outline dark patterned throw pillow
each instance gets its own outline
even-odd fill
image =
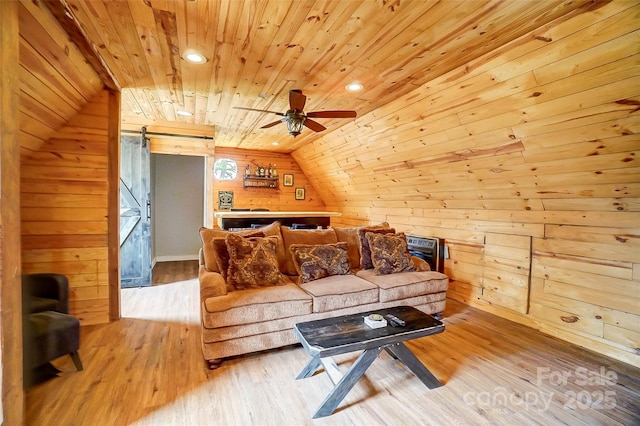
[[[341,242],[333,244],[311,245],[294,244],[289,247],[295,266],[299,276],[298,283],[300,284],[312,281],[329,276],[338,275],[346,275],[351,273],[347,251],[347,243]]]
[[[367,232],[366,237],[369,242],[372,262],[374,266],[374,275],[385,275],[394,273],[414,271],[416,270],[409,253],[405,233],[391,234],[384,234]]]
[[[231,231],[207,228],[202,226],[199,231],[199,234],[202,241],[202,247],[204,259],[204,265],[206,270],[212,272],[221,272],[218,268],[218,263],[215,257],[214,239],[219,238],[225,238]],[[250,230],[246,230],[234,232],[234,234],[244,236],[264,236],[264,232],[251,229]]]
[[[367,232],[387,234],[395,234],[395,229],[393,228],[378,226],[374,226],[372,227],[366,227],[358,228],[359,241],[360,255],[360,265],[361,269],[371,269],[374,267],[371,258],[371,253],[368,240],[365,236]]]
[[[218,270],[226,281],[228,269],[229,263],[229,255],[228,250],[226,244],[226,237],[218,237],[212,239],[213,246],[214,250],[214,255],[218,266]],[[249,237],[265,237],[264,233],[260,231],[258,231],[248,234],[237,234],[244,238]]]
[[[253,237],[245,238],[230,233],[226,238],[226,243],[229,256],[229,265],[227,273],[227,284],[238,290],[285,284],[279,270],[277,258],[275,253],[276,249],[277,241],[276,237]]]

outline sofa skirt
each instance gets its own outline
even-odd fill
[[[202,350],[205,359],[209,360],[220,359],[299,343],[293,331],[293,327],[296,323],[337,316],[351,314],[379,309],[405,305],[412,306],[428,314],[443,312],[446,306],[446,293],[442,292],[413,298],[383,303],[378,303],[327,312],[310,314],[271,321],[227,327],[208,329],[202,328]]]

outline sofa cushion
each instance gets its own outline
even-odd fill
[[[369,243],[371,254],[371,258],[374,268],[374,275],[385,275],[394,273],[415,271],[416,269],[409,253],[405,233],[391,234],[379,234],[371,232],[365,234]]]
[[[357,228],[353,227],[349,228],[344,228],[336,227],[332,229],[334,229],[338,242],[343,242],[347,243],[347,250],[350,268],[355,270],[360,268],[360,262],[359,239]]]
[[[200,227],[199,234],[202,241],[202,245],[205,270],[212,272],[220,272],[215,256],[215,250],[213,240],[215,238],[224,238],[231,233],[230,231],[220,230],[203,227]],[[246,230],[244,231],[235,231],[234,234],[243,236],[264,235],[262,232],[254,230]]]
[[[214,250],[214,254],[219,272],[223,277],[226,281],[228,269],[229,263],[229,255],[226,243],[226,237],[216,237],[212,239]],[[249,237],[263,237],[266,235],[262,232],[258,231],[247,236]]]
[[[349,265],[347,251],[347,243],[343,242],[333,244],[313,245],[292,244],[289,248],[291,254],[299,277],[298,284],[301,284],[329,276],[350,274],[351,272]]]
[[[361,270],[357,272],[357,276],[379,287],[379,296],[380,302],[386,302],[424,295],[442,292],[446,292],[449,280],[447,276],[441,273],[433,271],[421,271],[407,272],[385,275],[375,275],[374,270],[371,269],[367,270]]]
[[[294,230],[283,226],[281,229],[286,255],[286,265],[284,273],[288,275],[297,275],[297,271],[293,259],[289,250],[289,247],[294,244],[310,245],[329,244],[337,243],[337,238],[333,229],[312,230],[298,229]]]
[[[203,327],[208,328],[214,328],[249,324],[309,314],[312,312],[312,297],[285,277],[285,285],[243,290],[231,292],[226,295],[204,299],[203,304],[204,311],[202,317]]]
[[[378,287],[367,281],[359,278],[354,275],[334,275],[322,279],[300,284],[300,287],[313,297],[313,312],[326,312],[359,305],[374,303],[378,301]]]
[[[373,264],[371,260],[371,254],[370,250],[369,243],[366,237],[366,233],[369,232],[387,234],[395,234],[395,229],[393,228],[385,227],[383,225],[379,226],[364,227],[358,228],[358,234],[359,238],[358,240],[360,255],[360,269],[373,269]]]
[[[285,273],[288,253],[285,249],[283,238],[281,232],[282,227],[280,221],[274,221],[273,223],[257,228],[256,227],[256,231],[260,231],[264,233],[264,235],[269,237],[271,236],[276,237],[277,241],[276,251],[276,255],[278,260],[278,265],[281,273]]]
[[[359,227],[350,227],[346,228],[338,227],[333,227],[339,242],[346,242],[348,245],[348,251],[350,267],[355,270],[356,270],[361,268],[360,261],[360,239],[358,230],[364,228],[364,225]],[[387,222],[383,222],[379,225],[372,225],[367,227],[372,227],[389,228],[389,224]]]
[[[212,239],[213,247],[213,253],[215,261],[217,266],[217,270],[223,277],[226,281],[229,261],[229,255],[228,250],[226,244],[226,237],[217,237]]]
[[[226,243],[229,255],[229,266],[227,276],[227,284],[234,287],[237,290],[267,286],[280,285],[284,284],[278,265],[277,258],[275,253],[277,241],[274,237],[242,237],[231,233],[226,238]]]

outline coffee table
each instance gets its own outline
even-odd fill
[[[305,349],[312,358],[295,379],[311,377],[322,365],[334,386],[315,413],[312,418],[326,417],[332,413],[377,357],[383,349],[406,366],[430,389],[442,386],[438,379],[419,361],[403,342],[413,339],[443,332],[445,327],[442,322],[412,307],[401,306],[295,324],[294,331]],[[391,314],[405,321],[406,325],[402,327],[389,326],[373,329],[364,324],[364,317],[374,313],[385,315]],[[363,352],[344,375],[331,357],[337,355],[361,350]]]

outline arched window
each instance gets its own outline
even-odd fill
[[[214,163],[213,170],[215,178],[219,180],[234,180],[237,176],[238,171],[237,164],[234,160],[226,158],[219,158]]]

